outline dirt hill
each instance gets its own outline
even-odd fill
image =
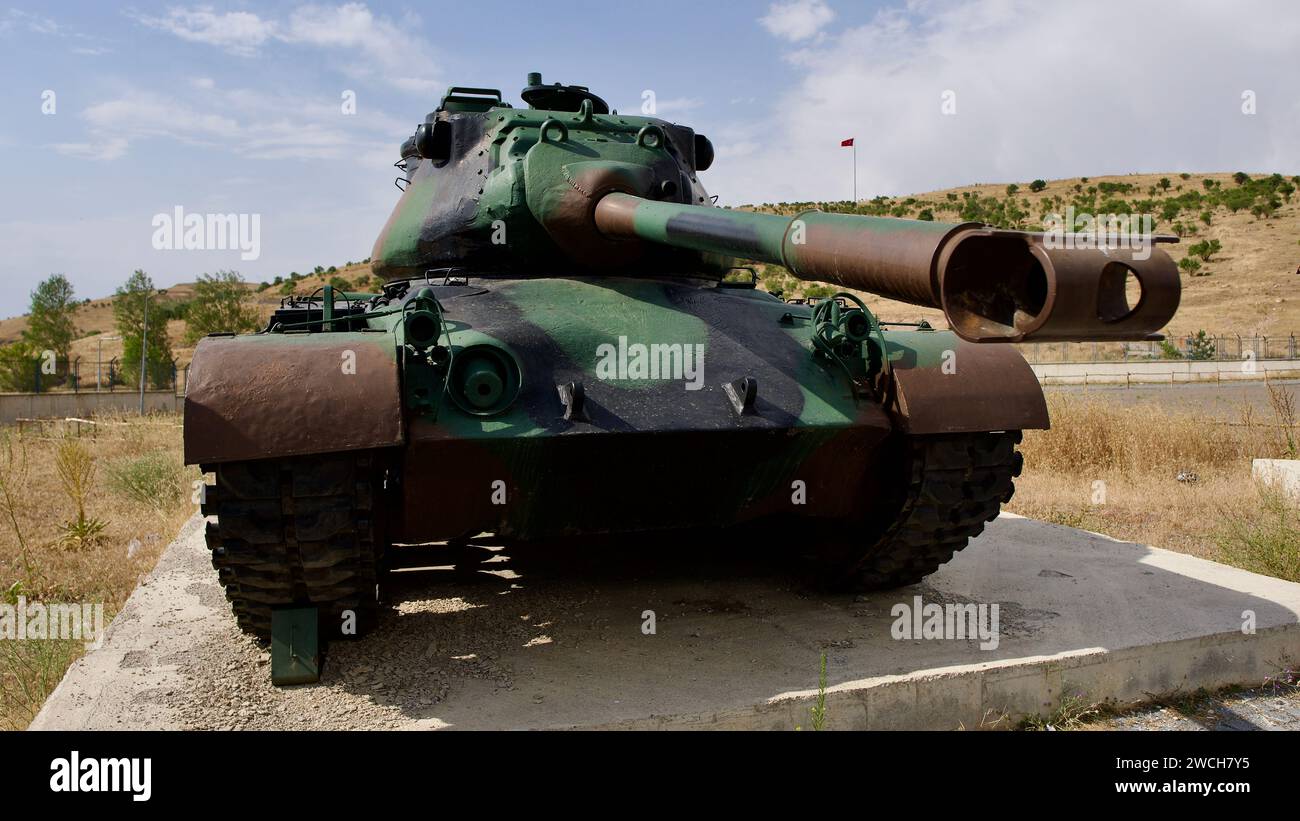
[[[1008,183],[987,183],[912,195],[878,198],[853,206],[849,203],[785,203],[758,205],[755,210],[792,214],[807,208],[918,218],[927,208],[935,220],[952,222],[974,219],[1012,228],[1010,202],[1023,216],[1015,227],[1042,231],[1041,214],[1049,211],[1063,213],[1066,205],[1091,214],[1153,214],[1157,233],[1173,234],[1178,229],[1185,231],[1179,244],[1161,246],[1177,262],[1188,256],[1191,245],[1217,239],[1223,247],[1192,276],[1184,273],[1182,303],[1167,332],[1176,336],[1202,329],[1218,334],[1284,336],[1293,332],[1300,336],[1300,196],[1297,176],[1284,178],[1293,193],[1270,196],[1277,206],[1268,217],[1265,198],[1248,196],[1271,175],[1254,173],[1239,196],[1231,193],[1243,188],[1230,173],[1164,173],[1049,180],[1041,191],[1031,191],[1031,181],[1018,181],[1013,195],[1008,194]],[[942,313],[866,295],[867,305],[887,319],[902,320],[922,318],[942,324]],[[763,273],[769,286],[782,287],[788,297],[809,289],[777,268]],[[1222,199],[1241,207],[1234,213]],[[1209,179],[1215,187],[1208,189],[1203,181]],[[1260,213],[1252,213],[1252,206],[1261,206]],[[1208,211],[1209,225],[1201,218]]]

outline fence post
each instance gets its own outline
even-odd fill
[[[33,361],[34,387],[34,393],[38,394],[41,393],[41,363],[39,358]]]

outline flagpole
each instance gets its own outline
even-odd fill
[[[853,205],[856,206],[857,198],[856,175],[857,168],[856,157],[856,139],[854,139],[852,148],[853,170]]]

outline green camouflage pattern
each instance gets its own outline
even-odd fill
[[[848,296],[816,305],[793,303],[723,276],[743,258],[798,266],[806,248],[790,232],[790,219],[715,209],[698,178],[713,149],[690,129],[652,117],[602,113],[603,102],[582,91],[568,92],[576,110],[513,109],[492,92],[454,90],[403,147],[407,186],[374,248],[372,268],[390,283],[378,294],[324,295],[285,304],[266,333],[252,338],[213,338],[199,345],[186,407],[187,462],[207,463],[370,448],[388,455],[400,497],[390,535],[402,543],[456,538],[488,531],[526,539],[568,533],[731,525],[775,515],[857,522],[871,516],[900,436],[1045,427],[1047,419],[1040,389],[1029,367],[1010,346],[973,345],[949,331],[885,325]],[[829,215],[808,214],[811,233],[849,230],[939,239],[960,227],[892,220],[848,224]],[[630,197],[636,241],[597,229],[597,204],[613,195]],[[903,279],[898,294],[926,304],[930,296]]]

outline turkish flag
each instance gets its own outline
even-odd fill
[[[841,147],[852,147],[854,144],[854,138],[849,138],[841,142]]]

